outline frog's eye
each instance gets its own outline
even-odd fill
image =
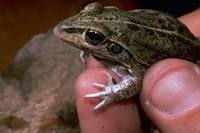
[[[86,31],[85,34],[85,41],[90,44],[95,45],[101,44],[103,41],[104,43],[105,37],[101,32],[91,29],[90,29]]]
[[[114,54],[118,54],[122,52],[123,50],[123,48],[118,44],[112,44],[110,48],[110,52],[112,52]]]

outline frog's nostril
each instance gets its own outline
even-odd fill
[[[66,25],[62,25],[60,28],[61,31],[67,31],[69,28],[70,27]]]
[[[70,24],[65,21],[60,22],[57,26],[56,26],[58,31],[61,32],[66,31],[72,26]]]
[[[60,34],[64,32],[70,33],[74,32],[71,30],[73,29],[72,26],[66,24],[62,22],[63,23],[60,23],[55,27],[53,31],[55,35],[59,36]]]
[[[60,29],[62,32],[73,33],[75,32],[75,28],[71,26],[64,25],[63,26],[62,25]]]

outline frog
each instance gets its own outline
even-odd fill
[[[127,11],[125,11],[113,6],[104,6],[97,2],[93,2],[88,4],[77,14],[58,23],[54,29],[55,36],[67,43],[78,48],[86,53],[80,55],[84,61],[84,55],[91,55],[98,60],[107,66],[121,78],[120,82],[116,83],[110,74],[106,72],[105,73],[108,77],[108,85],[94,83],[94,86],[102,89],[98,92],[85,95],[85,98],[90,99],[98,98],[102,100],[98,104],[94,106],[94,110],[100,109],[110,104],[115,101],[132,97],[138,95],[142,88],[143,77],[148,68],[153,64],[161,60],[169,58],[177,58],[186,60],[198,64],[200,57],[200,39],[194,36],[187,27],[176,18],[166,13],[159,11],[147,9],[138,9]]]

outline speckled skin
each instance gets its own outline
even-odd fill
[[[179,58],[195,62],[200,59],[200,41],[189,31],[187,27],[178,20],[167,14],[159,11],[145,10],[140,9],[131,11],[123,11],[115,7],[104,7],[98,3],[91,3],[86,6],[80,13],[74,16],[63,21],[56,26],[55,31],[56,36],[60,38],[65,41],[69,42],[73,45],[84,51],[93,55],[93,56],[110,63],[111,64],[119,64],[125,68],[126,68],[129,73],[126,75],[130,75],[134,78],[132,83],[132,87],[125,87],[124,92],[132,93],[128,97],[135,95],[141,89],[142,81],[144,73],[149,66],[154,63],[162,59],[167,58]],[[89,29],[93,29],[96,31],[100,32],[105,36],[105,40],[101,44],[95,45],[88,43],[85,39],[85,32]],[[110,51],[111,45],[120,45],[123,49],[121,53],[115,54]],[[125,91],[130,89],[133,91]],[[123,80],[120,84],[124,83]]]

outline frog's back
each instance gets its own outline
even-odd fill
[[[129,21],[132,22],[151,28],[155,30],[160,30],[164,32],[164,30],[173,32],[177,34],[180,34],[186,37],[190,38],[194,38],[193,34],[189,31],[187,27],[178,20],[172,16],[166,13],[159,11],[144,9],[135,9],[137,10],[129,11],[130,15],[129,17]]]
[[[196,60],[200,59],[200,40],[193,35],[185,25],[175,18],[165,13],[157,11],[148,10],[144,10],[140,9],[141,10],[134,10],[127,13],[129,13],[128,18],[130,23],[129,27],[133,30],[132,37],[133,35],[133,47],[140,47],[140,49],[142,49],[141,47],[147,47],[153,51],[161,52],[160,56],[155,57],[155,54],[151,56],[155,59],[152,59],[149,57],[145,59],[145,54],[143,60],[150,63],[156,61],[156,58],[162,58],[173,57],[185,59],[192,61],[196,61]],[[149,52],[151,55],[151,51]],[[137,55],[135,55],[136,57],[137,59]],[[141,56],[143,55],[138,55]]]

